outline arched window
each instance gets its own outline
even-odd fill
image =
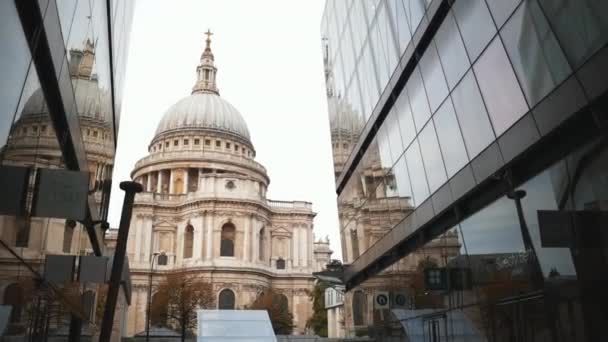
[[[276,268],[279,269],[285,269],[285,260],[281,258],[279,258],[278,260],[277,258],[276,264]]]
[[[234,310],[235,308],[235,295],[233,291],[229,289],[224,289],[219,293],[218,308],[218,309],[223,310]]]
[[[184,259],[192,257],[193,253],[193,251],[194,229],[192,225],[188,224],[185,229],[184,240],[184,248],[183,257]]]
[[[360,326],[365,324],[364,319],[367,308],[366,297],[365,293],[362,291],[356,291],[353,296],[352,304],[353,320],[355,326]]]
[[[74,230],[76,225],[76,222],[72,220],[66,220],[64,228],[63,245],[63,252],[65,253],[69,253],[71,252],[71,248]]]
[[[265,240],[265,228],[262,228],[259,233],[259,239],[258,243],[259,251],[259,259],[260,261],[264,261],[265,259],[265,248],[264,244]]]
[[[20,322],[21,314],[23,306],[23,291],[21,286],[16,283],[8,285],[5,289],[3,301],[4,305],[7,305],[12,307],[10,318],[10,323],[16,323]]]
[[[222,228],[221,235],[220,256],[234,256],[235,231],[234,225],[230,223],[226,223]]]

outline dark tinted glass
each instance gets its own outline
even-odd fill
[[[566,0],[562,1],[546,0],[540,0],[540,4],[567,55],[571,64],[576,68],[583,64],[592,54],[598,50],[608,42],[608,3],[607,1],[587,0]]]
[[[2,1],[0,4],[0,61],[0,75],[3,75],[0,79],[0,147],[6,143],[16,110],[26,77],[31,58],[27,42],[25,38],[14,1]]]
[[[509,20],[500,33],[515,71],[520,81],[528,102],[532,106],[537,103],[568,76],[571,72],[569,65],[539,6],[536,1],[525,1],[517,10]]]

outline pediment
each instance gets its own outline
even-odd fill
[[[278,227],[276,228],[271,230],[271,236],[284,236],[289,237],[291,236],[291,232],[284,227]]]
[[[166,220],[160,220],[153,224],[153,226],[155,231],[175,231],[177,228],[176,224],[170,221]]]

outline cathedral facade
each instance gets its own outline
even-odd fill
[[[276,201],[268,199],[266,195],[270,180],[264,166],[255,161],[256,152],[246,123],[237,109],[221,97],[216,82],[217,71],[210,45],[209,32],[205,48],[196,71],[196,81],[191,94],[169,108],[160,122],[148,149],[149,154],[135,164],[131,177],[143,185],[144,191],[136,196],[127,251],[132,273],[133,293],[126,329],[129,336],[145,330],[150,276],[152,280],[152,295],[156,286],[169,272],[186,271],[203,276],[213,285],[218,309],[245,309],[264,289],[271,289],[283,295],[294,318],[294,334],[304,333],[306,322],[312,313],[312,303],[309,297],[314,281],[312,274],[328,263],[331,253],[328,240],[315,241],[313,233],[313,220],[315,216],[311,203],[302,201]],[[158,265],[152,260],[161,253],[168,257],[167,265]],[[109,236],[110,244],[115,237]]]

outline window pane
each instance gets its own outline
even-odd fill
[[[402,144],[402,141],[399,129],[399,124],[397,120],[396,114],[394,110],[391,111],[385,120],[383,124],[386,128],[388,135],[391,151],[392,161],[396,161],[403,152],[404,148]]]
[[[410,31],[415,32],[425,12],[425,5],[424,0],[403,0],[404,6],[408,15],[410,26]]]
[[[388,2],[391,14],[397,35],[397,39],[399,46],[399,55],[401,55],[406,48],[409,43],[411,39],[411,33],[409,28],[409,24],[407,16],[402,0],[389,0]]]
[[[419,69],[417,67],[413,72],[407,84],[407,90],[410,97],[410,103],[412,108],[413,116],[415,122],[416,130],[419,131],[430,117],[430,112],[425,90],[423,86],[422,80]]]
[[[416,134],[413,121],[407,90],[403,89],[400,94],[393,108],[396,113],[400,130],[402,140],[402,144],[405,149],[408,146],[414,138]]]
[[[445,183],[447,179],[444,165],[436,135],[433,122],[431,120],[420,134],[419,137],[420,146],[423,158],[425,170],[426,171],[430,192],[432,193]]]
[[[497,27],[501,27],[517,6],[522,0],[487,0],[488,5]]]
[[[448,94],[448,90],[444,75],[434,43],[431,42],[423,56],[420,65],[425,88],[427,92],[430,105],[431,113],[434,113]]]
[[[413,202],[416,207],[427,199],[429,195],[429,190],[427,182],[419,146],[418,141],[415,139],[406,152],[406,162],[410,176],[413,195]]]
[[[466,51],[457,27],[452,13],[450,12],[446,17],[443,23],[436,34],[435,39],[439,55],[441,59],[446,78],[450,89],[452,89],[467,71],[470,65],[469,60],[467,56]]]
[[[0,1],[0,56],[2,61],[0,65],[0,105],[0,147],[6,143],[16,110],[24,83],[27,75],[27,71],[31,58],[29,50],[15,6],[14,1]]]
[[[453,176],[457,172],[468,162],[468,159],[463,139],[451,100],[447,99],[433,118],[442,153],[449,178]]]
[[[564,48],[569,60],[575,68],[581,66],[591,55],[608,42],[608,1],[588,0],[565,0],[561,1],[547,0],[541,0],[540,3],[560,42]]]
[[[387,133],[387,125],[382,125],[376,134],[377,144],[378,142],[379,153],[381,165],[382,168],[391,168],[393,163],[392,164],[391,151],[389,141]]]
[[[496,30],[488,9],[484,0],[462,0],[454,2],[453,9],[458,24],[463,37],[466,48],[472,62],[476,59],[495,34]]]
[[[396,163],[393,168],[393,172],[395,179],[395,185],[394,192],[391,196],[407,197],[411,197],[412,195],[409,176],[404,155]]]
[[[496,38],[490,45],[474,66],[474,70],[477,77],[482,95],[484,99],[497,136],[499,136],[518,120],[519,118],[527,112],[528,108],[523,95],[505,52],[500,39]]]
[[[469,71],[455,89],[452,93],[452,99],[468,152],[471,160],[493,141],[495,137],[478,87],[473,72]]]
[[[514,68],[520,80],[528,102],[532,106],[537,103],[568,76],[571,72],[568,63],[538,5],[535,1],[528,1],[521,5],[500,33]]]

